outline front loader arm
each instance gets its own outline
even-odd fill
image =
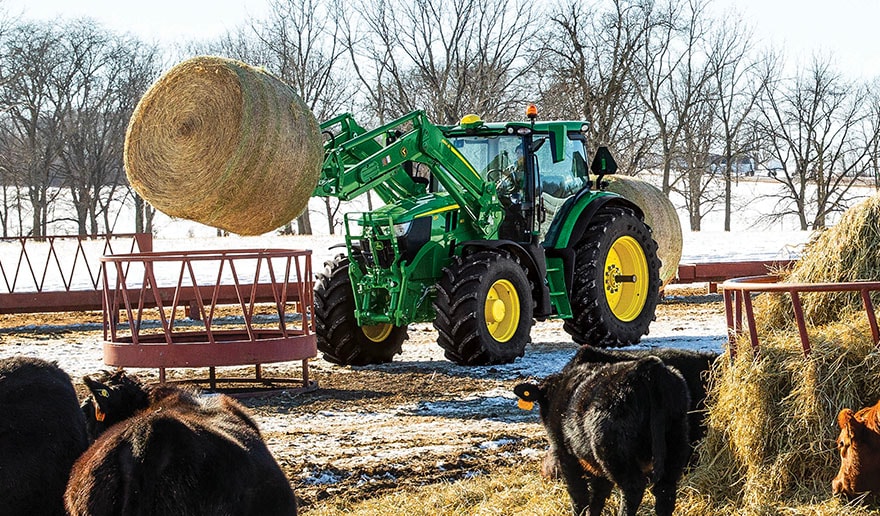
[[[421,163],[428,167],[433,175],[455,201],[467,219],[484,235],[489,236],[496,232],[502,216],[501,208],[495,200],[494,184],[483,180],[473,167],[436,126],[429,122],[422,111],[414,111],[406,116],[371,131],[337,139],[329,147],[325,143],[325,156],[321,177],[314,195],[338,197],[343,200],[350,200],[370,190],[375,190],[386,203],[402,198],[425,194],[425,186],[415,182],[402,166],[408,161]],[[386,145],[380,145],[377,138],[392,136]]]

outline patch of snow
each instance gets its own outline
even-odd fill
[[[307,468],[305,468],[299,476],[303,483],[309,485],[330,485],[338,483],[343,478],[332,471],[313,471]]]
[[[495,450],[505,446],[517,443],[520,440],[514,439],[506,438],[493,441],[485,442],[478,445],[479,449],[490,450]]]

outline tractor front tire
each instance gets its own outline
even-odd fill
[[[402,343],[407,337],[406,327],[383,324],[367,326],[359,326],[354,313],[355,307],[353,291],[349,274],[349,259],[344,255],[340,254],[331,261],[325,262],[325,272],[317,274],[314,292],[314,311],[316,326],[317,347],[323,354],[324,359],[334,364],[358,366],[391,362],[393,357],[402,352]]]
[[[563,327],[577,343],[605,347],[618,347],[636,344],[648,331],[650,323],[654,320],[661,282],[659,277],[660,261],[657,256],[657,244],[653,239],[649,228],[632,209],[619,206],[606,206],[594,216],[580,241],[575,246],[575,269],[570,297],[573,317],[565,321]]]
[[[490,251],[479,251],[465,257],[454,257],[452,263],[444,269],[443,276],[438,284],[437,295],[434,305],[437,313],[434,325],[438,332],[438,344],[444,349],[446,358],[458,364],[471,366],[508,363],[523,355],[530,338],[534,304],[530,283],[524,269],[513,256],[503,251],[494,250]]]

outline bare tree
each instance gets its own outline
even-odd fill
[[[880,97],[880,78],[876,78],[869,87],[870,95],[867,105],[869,112],[869,127],[873,127],[873,131],[868,131],[867,134],[874,133],[873,139],[867,137],[869,152],[869,176],[873,178],[873,182],[875,189],[880,190],[880,128]]]
[[[735,173],[741,172],[739,165],[744,158],[754,160],[755,156],[754,142],[749,132],[749,121],[753,117],[760,96],[775,68],[772,64],[774,60],[772,55],[763,56],[765,66],[759,66],[759,62],[753,59],[752,30],[745,27],[740,18],[729,17],[721,21],[711,35],[709,62],[713,95],[718,99],[713,114],[718,124],[722,146],[720,170],[724,186],[724,231],[730,231],[732,210],[731,201]]]
[[[68,106],[68,112],[62,124],[65,143],[60,157],[65,167],[64,185],[70,193],[80,234],[98,234],[101,222],[104,232],[113,232],[111,203],[120,196],[116,193],[127,184],[122,161],[123,145],[127,124],[138,99],[157,75],[157,49],[129,37],[113,35],[87,19],[70,24],[66,30],[66,44],[70,58],[75,60],[77,72],[63,95]]]
[[[605,145],[612,149],[623,170],[635,174],[644,163],[645,158],[653,144],[653,136],[648,127],[650,120],[635,92],[630,76],[635,57],[646,44],[647,20],[651,13],[649,2],[616,0],[609,6],[605,3],[589,5],[574,1],[559,5],[549,14],[549,22],[541,38],[533,73],[540,95],[542,110],[551,117],[566,119],[583,119],[590,122],[587,136],[589,148]]]
[[[447,2],[388,0],[370,0],[359,4],[359,18],[347,27],[347,38],[354,69],[364,88],[371,111],[381,122],[390,117],[395,118],[415,109],[423,109],[432,121],[443,124],[454,124],[466,113],[476,113],[488,120],[511,116],[522,107],[522,101],[516,94],[516,86],[526,70],[522,62],[533,16],[531,4],[526,2],[497,0],[455,0]]]
[[[678,158],[675,165],[681,168],[682,178],[672,189],[683,197],[689,218],[689,226],[692,231],[701,231],[702,221],[705,216],[716,208],[723,198],[718,164],[710,151],[719,145],[715,124],[714,114],[718,108],[718,98],[710,95],[706,91],[700,94],[702,101],[697,103],[685,113],[685,117],[679,120],[681,131],[681,138],[676,154]],[[710,85],[706,83],[706,90],[710,90]]]
[[[828,214],[844,210],[851,202],[851,188],[861,176],[869,173],[872,165],[872,141],[877,138],[878,128],[869,100],[870,96],[867,87],[847,82],[832,68],[830,59],[814,58],[810,66],[795,77],[769,89],[761,108],[762,118],[760,126],[762,142],[776,161],[781,165],[781,171],[775,176],[781,187],[779,209],[772,216],[775,220],[790,215],[796,216],[802,230],[822,228],[826,226]]]
[[[73,66],[65,54],[61,30],[49,23],[30,23],[16,26],[4,41],[4,49],[0,63],[0,81],[5,83],[0,92],[0,101],[6,108],[6,122],[0,129],[5,131],[4,140],[10,153],[9,172],[23,189],[32,210],[31,234],[38,237],[45,235],[50,221],[50,209],[59,191],[51,187],[60,181],[59,157],[63,144],[60,128],[66,109],[61,93],[68,83],[73,73]]]
[[[670,0],[666,3],[653,5],[651,16],[646,18],[647,30],[647,42],[638,54],[630,76],[645,107],[653,118],[659,146],[660,162],[662,173],[662,191],[668,195],[680,178],[671,177],[674,165],[681,162],[681,157],[676,155],[680,147],[683,129],[682,121],[688,118],[696,105],[703,100],[700,96],[705,93],[705,85],[710,79],[710,68],[706,66],[705,43],[708,21],[704,14],[705,4],[703,0]]]

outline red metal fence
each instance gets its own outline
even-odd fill
[[[121,252],[152,252],[152,235],[147,233],[87,236],[61,236],[0,238],[0,313],[26,313],[101,309],[102,294],[100,256]]]
[[[748,277],[770,274],[792,267],[797,260],[769,260],[722,262],[686,263],[679,264],[677,276],[671,283],[675,284],[696,283],[708,283],[710,292],[717,292],[717,284],[733,278]]]
[[[731,359],[736,356],[736,339],[744,330],[742,322],[744,312],[751,345],[756,354],[759,349],[759,343],[754,316],[751,293],[786,293],[791,296],[795,320],[797,324],[802,348],[805,356],[809,355],[811,349],[800,294],[806,292],[856,292],[860,294],[872,334],[873,344],[880,344],[880,333],[870,293],[880,291],[880,282],[874,281],[835,283],[780,283],[777,276],[767,275],[731,279],[719,285],[723,291],[728,331],[728,341]]]

